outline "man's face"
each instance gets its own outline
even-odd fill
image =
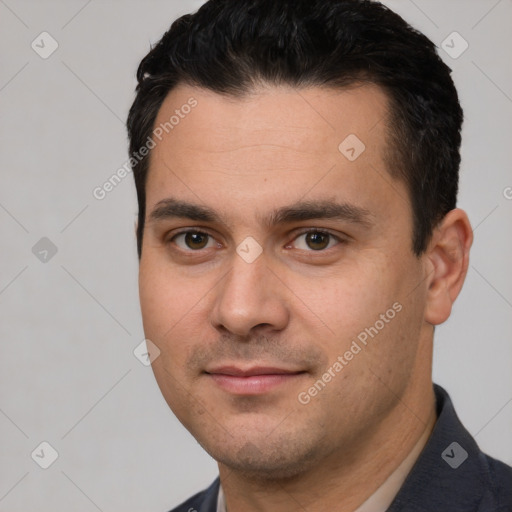
[[[230,467],[258,474],[290,476],[332,455],[350,457],[393,415],[407,391],[430,373],[429,348],[431,329],[424,321],[426,264],[412,253],[412,212],[405,185],[388,174],[385,159],[387,96],[376,86],[367,85],[346,90],[262,88],[241,100],[182,85],[170,93],[159,112],[155,128],[174,116],[173,126],[152,151],[146,191],[147,207],[140,271],[140,295],[145,334],[162,352],[152,365],[162,393],[177,417],[215,459]],[[182,109],[193,97],[198,105]]]

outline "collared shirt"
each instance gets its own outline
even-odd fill
[[[217,502],[217,507],[216,512],[227,512],[224,493],[221,485],[219,488],[219,492]]]
[[[435,386],[438,418],[428,442],[418,457],[413,450],[398,468],[398,477],[395,471],[390,478],[396,477],[401,483],[397,486],[397,481],[392,486],[389,479],[369,498],[380,506],[387,507],[386,512],[512,512],[512,468],[482,453],[474,440],[460,422],[456,414],[449,396],[441,387]],[[219,503],[220,483],[217,478],[208,489],[191,498],[170,512],[222,512],[217,506],[224,506],[222,494]],[[401,471],[413,461],[413,469],[407,469],[405,480]],[[378,496],[383,488],[386,496]],[[391,505],[386,504],[391,497]],[[362,506],[368,504],[368,499]]]

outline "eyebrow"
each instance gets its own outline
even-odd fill
[[[349,222],[369,227],[371,224],[371,213],[366,209],[347,203],[340,203],[330,200],[322,200],[318,201],[304,201],[280,208],[271,213],[264,221],[267,226],[271,226],[281,224],[316,219],[331,219]]]
[[[212,209],[192,203],[175,199],[169,198],[158,202],[148,217],[150,221],[155,221],[164,220],[172,218],[184,218],[196,221],[209,222],[219,222],[220,218]]]
[[[291,205],[276,209],[267,216],[258,218],[264,226],[270,227],[281,224],[317,219],[331,219],[349,222],[367,227],[372,225],[372,214],[366,209],[347,203],[340,203],[330,200],[321,200],[319,201],[300,201]],[[215,223],[224,223],[216,211],[208,207],[172,198],[168,198],[158,202],[149,215],[149,221],[157,221],[175,218],[182,218],[200,222]]]

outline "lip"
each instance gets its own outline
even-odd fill
[[[306,372],[275,367],[252,367],[243,369],[235,366],[223,366],[206,371],[206,375],[210,377],[221,389],[235,395],[260,395],[274,390],[295,380]]]

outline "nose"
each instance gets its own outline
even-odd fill
[[[285,328],[289,320],[289,312],[285,295],[287,289],[268,266],[264,253],[255,261],[249,263],[244,260],[236,253],[233,257],[232,268],[218,286],[211,320],[216,329],[243,337],[258,331],[278,331]]]

